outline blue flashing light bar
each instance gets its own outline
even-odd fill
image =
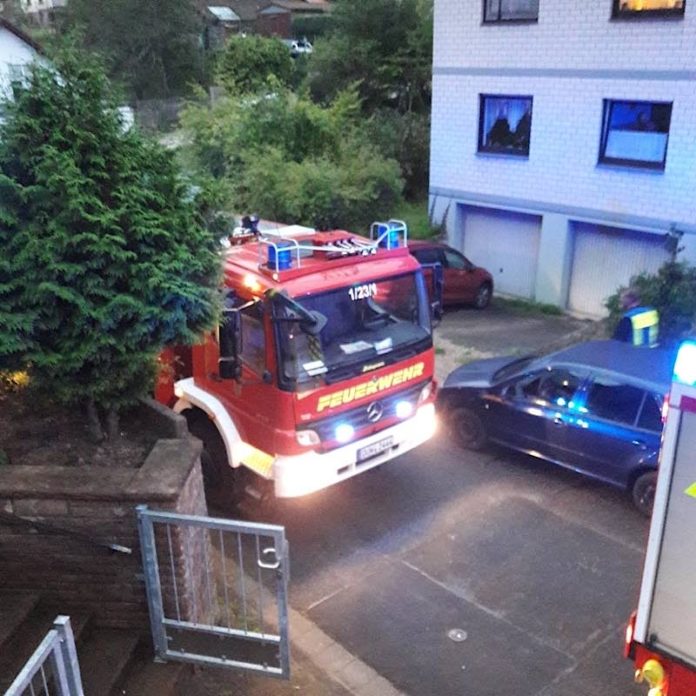
[[[691,386],[696,385],[696,341],[690,340],[682,343],[677,354],[673,374],[673,380]]]
[[[271,244],[268,248],[268,266],[273,270],[280,271],[290,269],[292,266],[292,243],[285,241],[281,241]]]

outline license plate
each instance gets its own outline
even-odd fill
[[[357,461],[360,462],[373,457],[389,449],[393,446],[393,437],[389,437],[366,446],[357,451]]]

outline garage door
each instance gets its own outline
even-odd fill
[[[487,269],[493,275],[496,291],[527,299],[534,299],[541,221],[541,217],[502,211],[461,205],[459,223],[463,232],[459,247],[472,262]]]
[[[663,245],[663,236],[629,230],[582,223],[573,223],[573,256],[569,288],[568,309],[592,316],[606,316],[605,299],[617,291],[617,287],[628,285],[632,277],[643,271],[654,272],[669,259],[669,253]]]

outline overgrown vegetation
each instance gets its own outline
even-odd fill
[[[670,346],[677,342],[692,331],[696,317],[696,268],[683,261],[672,260],[664,264],[655,274],[642,273],[632,278],[628,286],[636,289],[640,296],[642,305],[651,306],[657,309],[660,315],[660,344]],[[609,327],[613,332],[623,313],[620,306],[620,295],[627,288],[621,287],[617,292],[608,298],[605,305],[609,311]]]
[[[26,370],[32,384],[61,404],[84,404],[96,438],[105,430],[112,436],[118,432],[118,410],[150,391],[160,350],[167,344],[194,342],[216,320],[219,261],[213,236],[202,225],[168,152],[132,132],[124,134],[112,93],[102,69],[88,56],[70,49],[56,57],[53,69],[35,65],[27,84],[16,88],[13,101],[4,104],[6,119],[0,130],[0,311],[0,370]]]
[[[280,88],[271,94],[263,93],[223,99],[210,108],[192,105],[183,115],[183,125],[193,134],[188,158],[203,176],[217,180],[228,190],[230,206],[240,210],[256,211],[265,217],[288,223],[300,222],[321,228],[342,227],[357,228],[364,227],[377,217],[390,215],[399,199],[402,185],[397,161],[383,157],[370,142],[361,126],[360,101],[355,89],[338,94],[332,103],[324,107],[292,92]]]

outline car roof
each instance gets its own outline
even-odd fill
[[[664,349],[654,348],[636,347],[628,343],[612,340],[596,340],[576,344],[570,347],[548,355],[540,360],[541,364],[563,364],[589,367],[595,370],[617,373],[639,382],[656,387],[666,392],[669,388],[672,378],[675,353]]]

